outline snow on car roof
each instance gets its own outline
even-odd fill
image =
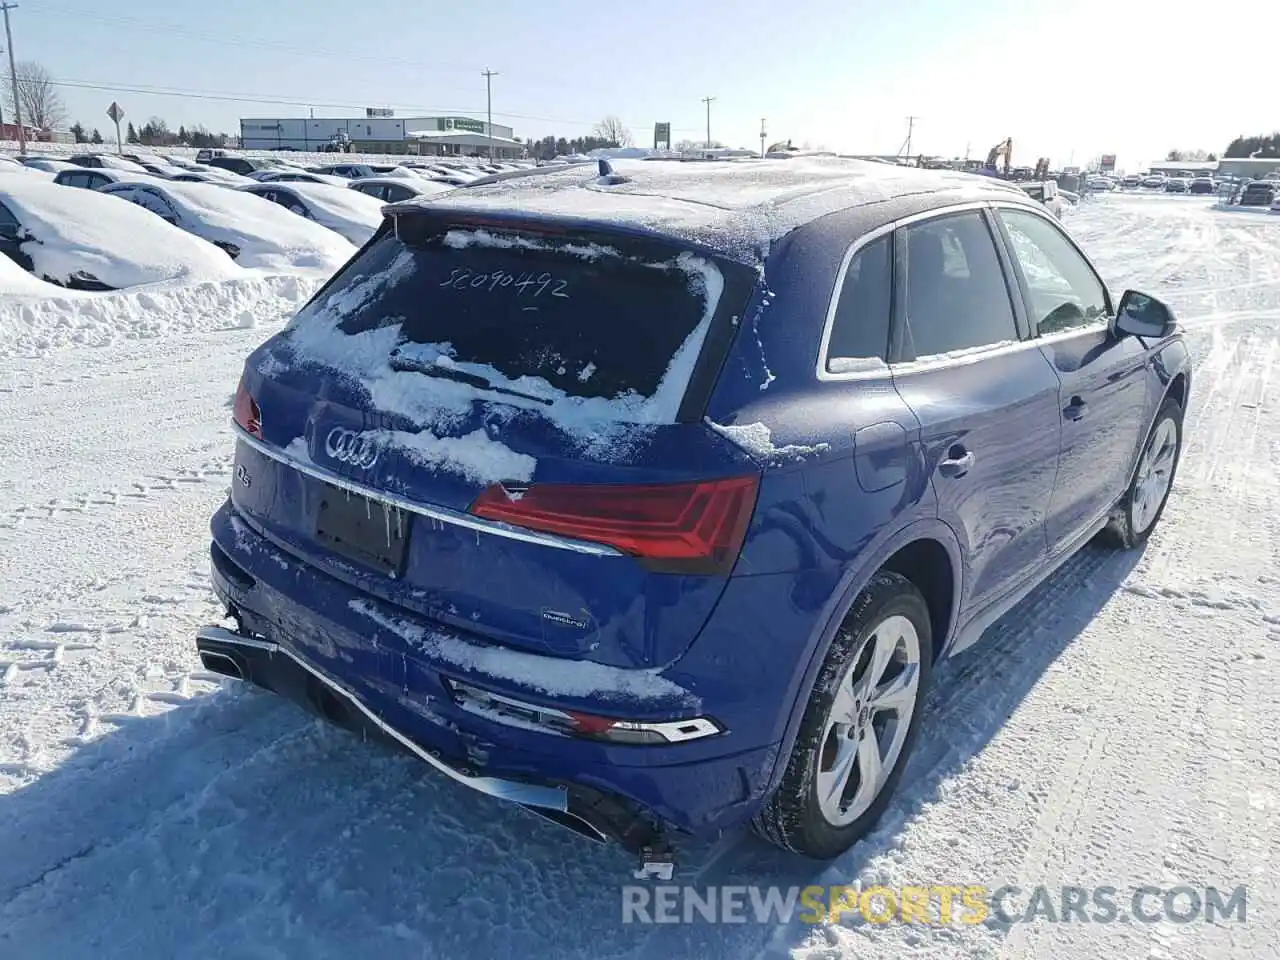
[[[292,191],[320,212],[344,219],[365,223],[376,228],[382,221],[382,202],[345,186],[339,187],[326,184],[301,181],[277,182],[262,185],[284,191]]]
[[[970,174],[924,170],[836,158],[811,157],[786,160],[677,161],[673,160],[622,160],[609,163],[614,175],[601,177],[595,165],[578,165],[535,172],[495,182],[474,184],[431,201],[431,206],[487,213],[499,210],[608,221],[686,236],[717,246],[740,251],[765,245],[804,223],[848,207],[914,194],[961,192],[981,196],[1009,192]],[[407,201],[399,207],[412,207],[414,201]]]
[[[207,241],[232,243],[242,251],[236,261],[239,266],[269,268],[310,267],[333,271],[354,253],[353,246],[332,230],[297,215],[279,205],[252,194],[228,189],[217,184],[167,181],[138,177],[122,179],[123,184],[142,183],[161,194],[174,206],[187,228]]]
[[[360,178],[349,181],[352,187],[368,184],[385,184],[401,186],[415,191],[420,195],[427,196],[451,192],[456,188],[446,183],[416,176],[407,178],[386,175],[374,177]]]
[[[63,279],[83,271],[112,287],[119,288],[174,279],[220,279],[234,276],[240,271],[220,249],[165,222],[159,217],[124,200],[92,191],[45,182],[37,178],[7,177],[0,180],[0,201],[9,207],[35,242],[23,242],[22,251],[32,258],[36,275]]]

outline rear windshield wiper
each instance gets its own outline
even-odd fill
[[[432,361],[420,360],[393,353],[389,360],[392,370],[404,372],[415,372],[463,383],[481,389],[496,393],[514,396],[534,401],[549,406],[554,402],[550,399],[496,385],[483,376],[440,365]]]

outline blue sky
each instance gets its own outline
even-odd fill
[[[1047,4],[986,0],[965,4],[940,0],[637,0],[594,3],[581,0],[385,0],[368,6],[344,0],[24,0],[12,16],[18,58],[42,62],[65,86],[60,88],[72,117],[109,134],[105,108],[115,98],[137,124],[153,116],[235,133],[240,117],[267,117],[354,115],[365,105],[393,106],[401,116],[449,111],[484,116],[484,68],[494,68],[494,117],[525,136],[582,134],[607,113],[620,115],[641,143],[651,138],[654,120],[672,121],[676,139],[705,137],[704,96],[712,96],[712,136],[735,146],[759,146],[760,118],[767,118],[769,138],[860,152],[896,152],[906,135],[906,115],[919,115],[913,146],[928,153],[980,155],[1005,136],[1013,136],[1017,163],[1048,155],[1059,165],[1117,151],[1122,167],[1160,158],[1170,148],[1221,150],[1236,133],[1268,132],[1274,120],[1274,88],[1264,52],[1250,58],[1237,46],[1217,44],[1225,26],[1129,0],[1079,0],[1069,21]],[[180,90],[184,95],[159,96],[120,88]],[[290,103],[237,102],[226,96]]]

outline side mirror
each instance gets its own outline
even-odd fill
[[[1177,324],[1172,309],[1160,300],[1133,290],[1127,290],[1122,296],[1112,328],[1119,334],[1155,338],[1161,338],[1169,335]]]

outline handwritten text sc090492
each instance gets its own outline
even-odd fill
[[[473,290],[492,293],[502,290],[510,290],[518,296],[540,297],[545,293],[551,297],[568,299],[571,295],[565,292],[568,280],[555,278],[549,271],[540,274],[522,273],[518,275],[501,270],[476,274],[468,268],[453,268],[448,278],[438,286],[462,291]]]

